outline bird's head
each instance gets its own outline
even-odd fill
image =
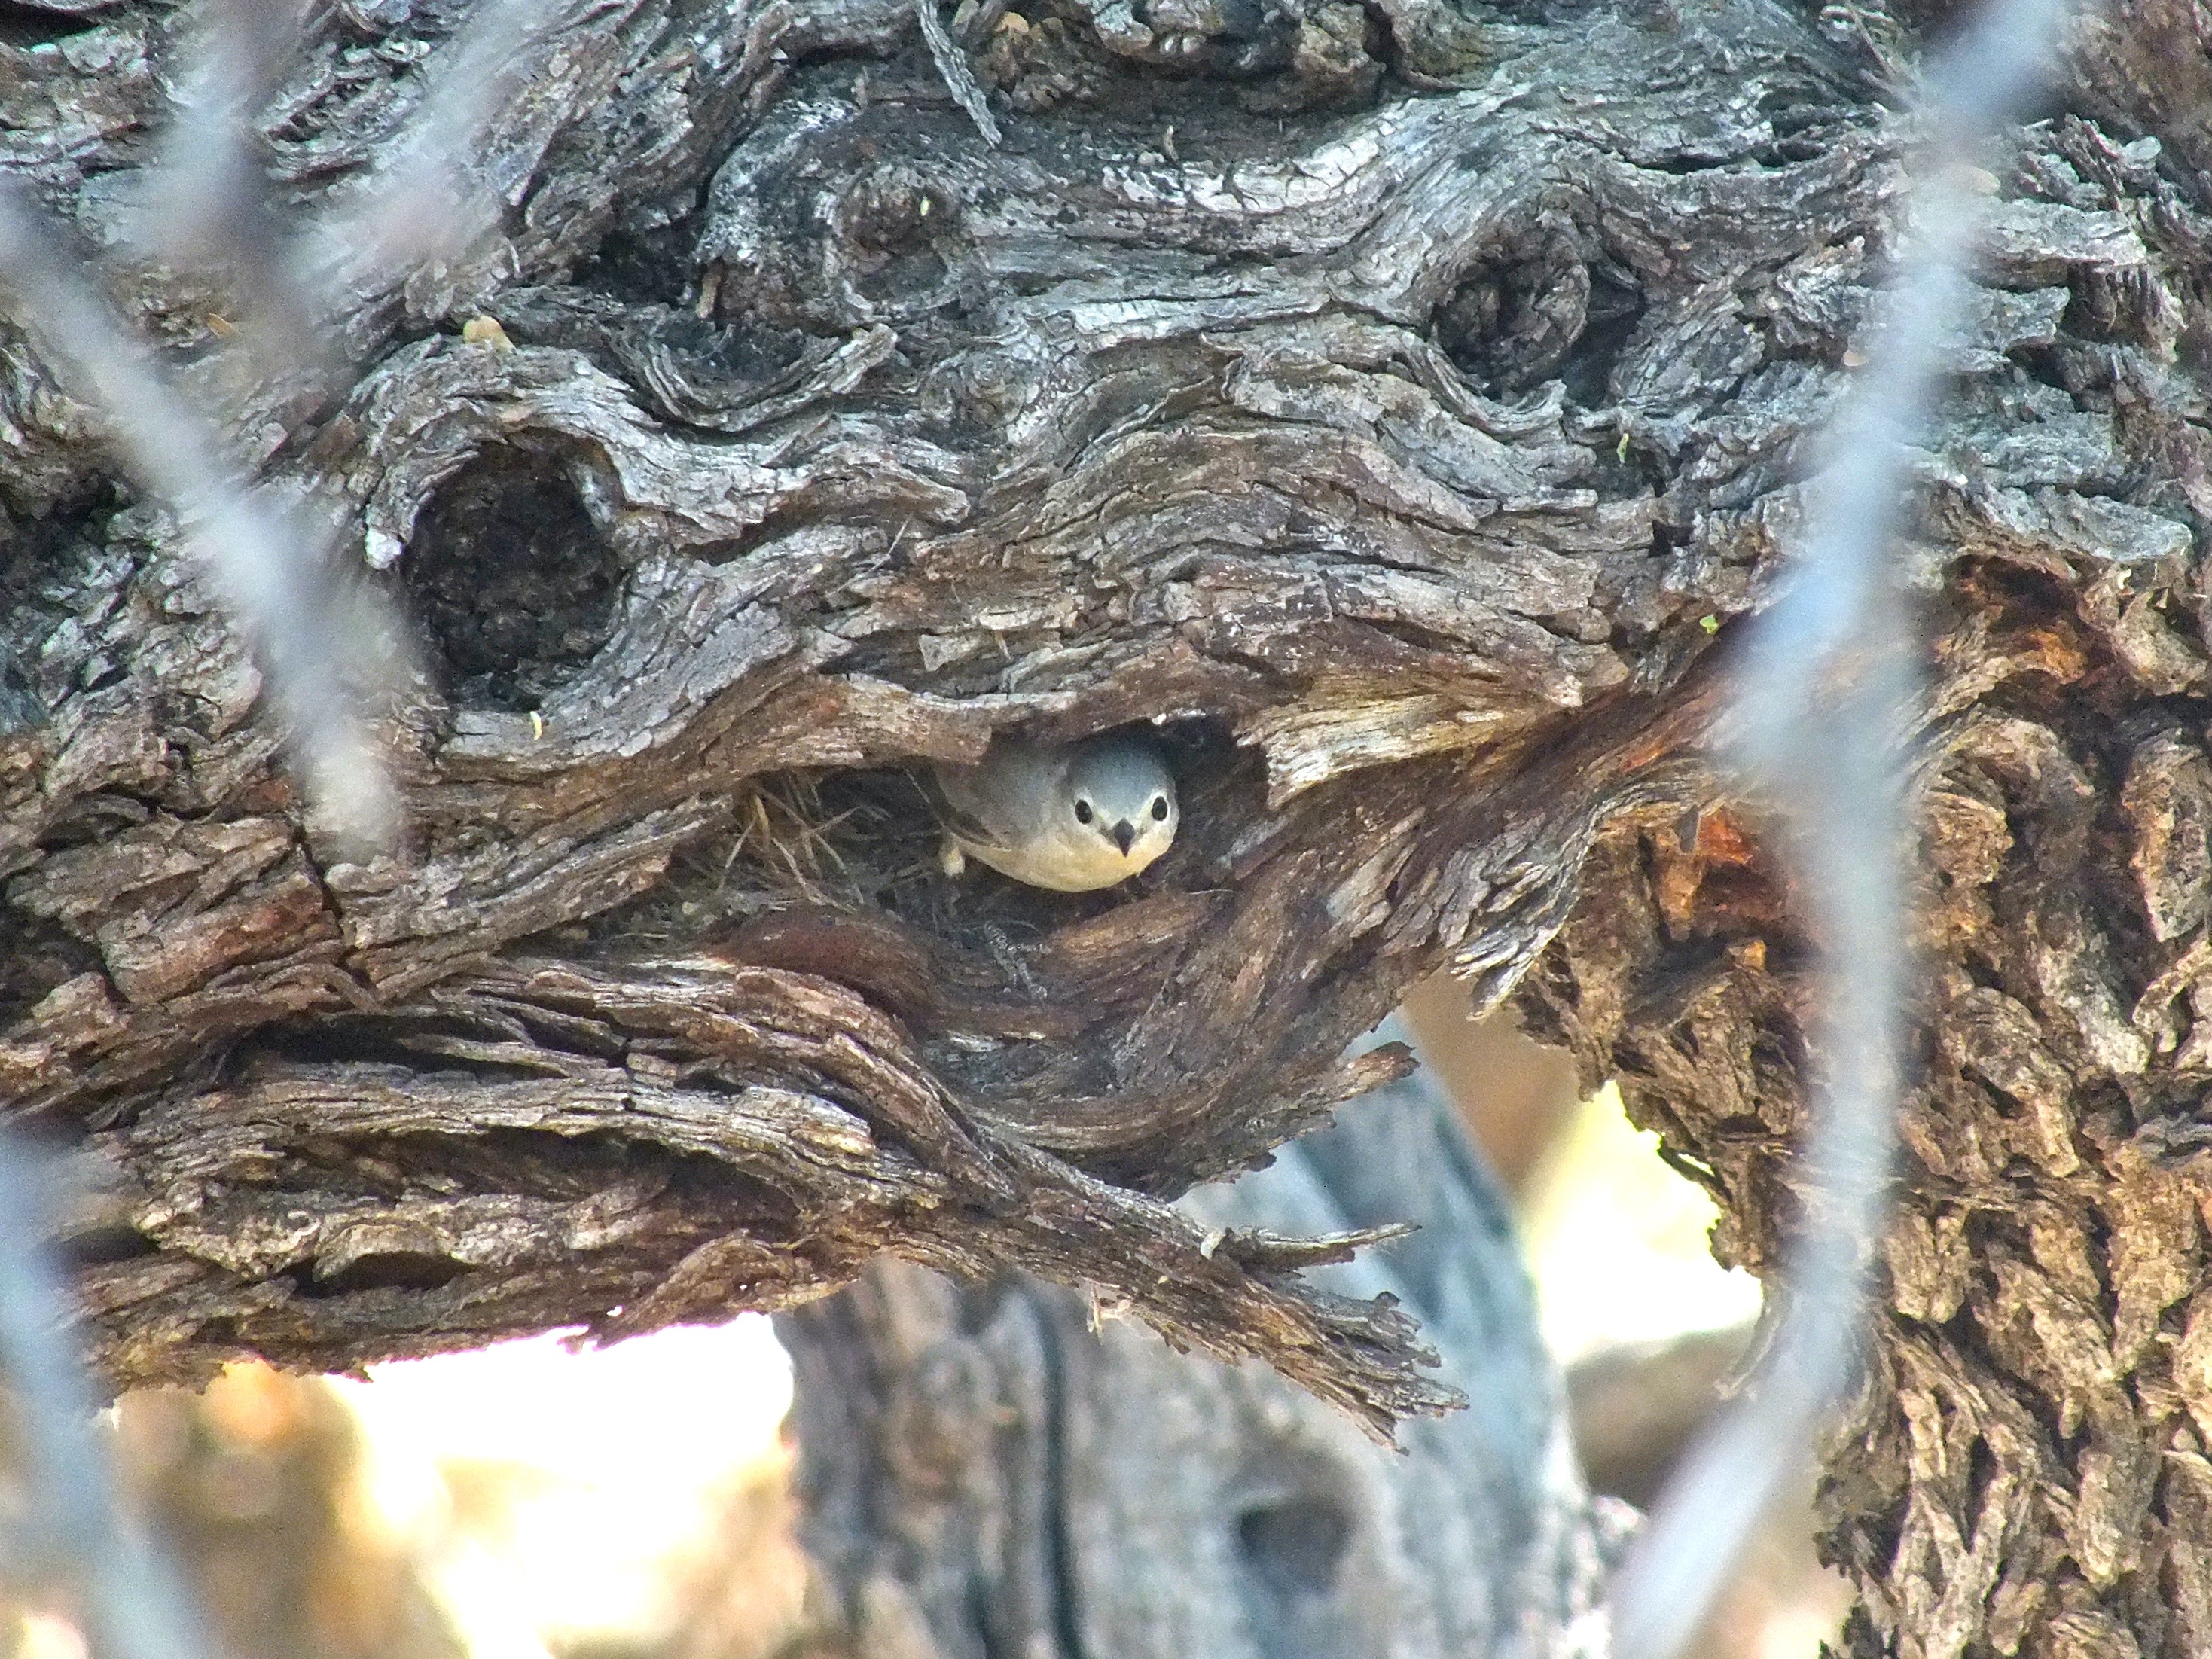
[[[1094,836],[1109,846],[1131,875],[1143,869],[1167,851],[1180,821],[1175,781],[1158,748],[1139,737],[1103,739],[1079,750],[1070,767],[1067,808],[1078,837]]]

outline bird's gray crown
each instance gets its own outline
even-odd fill
[[[1140,740],[1111,742],[1085,750],[1074,760],[1069,776],[1070,785],[1079,793],[1088,797],[1099,814],[1109,823],[1118,818],[1140,819],[1155,795],[1164,793],[1173,804],[1173,779],[1157,750]]]

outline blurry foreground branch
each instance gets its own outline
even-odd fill
[[[4,1530],[10,1577],[44,1590],[60,1602],[84,1631],[97,1659],[204,1659],[201,1627],[167,1561],[151,1548],[118,1506],[114,1480],[92,1419],[98,1401],[71,1352],[66,1303],[51,1268],[45,1235],[59,1212],[58,1170],[30,1155],[15,1136],[0,1139],[0,1388],[22,1501]]]
[[[1730,723],[1755,791],[1778,806],[1823,957],[1821,1013],[1812,1036],[1820,1072],[1799,1188],[1804,1199],[1768,1351],[1741,1401],[1699,1440],[1662,1498],[1615,1592],[1616,1638],[1623,1659],[1671,1659],[1686,1650],[1762,1518],[1799,1476],[1820,1426],[1851,1385],[1864,1342],[1872,1249],[1886,1224],[1911,972],[1906,869],[1916,837],[1911,808],[1909,734],[1921,719],[1920,629],[1904,605],[1898,544],[1914,524],[1913,446],[1934,421],[1971,299],[1970,267],[1994,175],[1974,161],[2045,81],[2067,11],[2063,0],[1996,0],[1928,76],[1918,113],[1924,133],[1899,270],[1847,399],[1826,436],[1806,495],[1806,543],[1772,608],[1753,619]]]

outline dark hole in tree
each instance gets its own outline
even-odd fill
[[[83,1268],[136,1260],[155,1253],[157,1247],[150,1239],[133,1228],[120,1224],[106,1224],[74,1235],[61,1242],[58,1254],[70,1267]]]
[[[463,1265],[446,1256],[422,1252],[402,1251],[362,1256],[332,1275],[318,1278],[311,1293],[326,1295],[380,1288],[422,1290],[434,1289],[450,1282],[467,1270]]]
[[[449,695],[460,702],[521,711],[532,709],[604,643],[622,573],[562,467],[550,457],[520,450],[486,455],[465,468],[445,486],[422,514],[401,565],[403,585],[417,625],[442,656]]]
[[[838,204],[838,231],[858,287],[874,303],[902,313],[914,306],[927,308],[950,297],[942,292],[963,236],[960,204],[953,195],[910,167],[902,165],[880,167],[853,183]]]
[[[1556,370],[1571,401],[1588,409],[1613,403],[1610,375],[1643,317],[1644,307],[1641,292],[1630,282],[1614,277],[1604,266],[1593,267],[1583,327]]]
[[[1278,1600],[1289,1603],[1331,1595],[1351,1537],[1351,1521],[1337,1507],[1323,1500],[1303,1496],[1249,1508],[1237,1517],[1239,1550],[1253,1577]]]
[[[635,305],[684,305],[694,290],[699,271],[694,251],[699,230],[695,218],[689,216],[660,227],[614,231],[602,242],[595,254],[577,268],[576,286],[605,293]]]
[[[98,950],[52,920],[33,916],[7,904],[0,904],[0,937],[9,940],[9,949],[0,955],[0,1030],[3,1029],[60,986],[82,974],[99,970],[102,962]]]
[[[1434,315],[1435,337],[1455,364],[1476,383],[1497,393],[1515,396],[1558,377],[1577,404],[1593,407],[1609,402],[1608,378],[1643,312],[1643,300],[1632,276],[1605,260],[1586,264],[1566,238],[1557,237],[1526,254],[1516,252],[1474,267]]]
[[[64,40],[100,26],[99,16],[49,10],[33,5],[15,3],[11,0],[0,0],[0,45],[27,50]]]

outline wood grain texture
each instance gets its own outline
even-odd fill
[[[417,667],[379,720],[409,808],[409,844],[366,865],[303,810],[258,712],[262,684],[160,510],[116,482],[98,414],[0,331],[0,1085],[10,1113],[82,1147],[95,1179],[73,1238],[94,1340],[118,1382],[199,1376],[234,1352],[337,1365],[558,1326],[605,1333],[817,1295],[887,1250],[926,1265],[1079,1282],[1215,1353],[1261,1356],[1377,1425],[1443,1403],[1405,1315],[1297,1279],[1297,1246],[1257,1236],[1211,1253],[1162,1200],[1260,1161],[1390,1068],[1338,1058],[1419,976],[1455,964],[1489,1006],[1526,980],[1527,1013],[1628,1094],[1722,1199],[1729,1255],[1771,1265],[1801,1112],[1806,952],[1785,886],[1707,759],[1731,623],[1758,604],[1805,510],[1798,478],[1897,247],[1902,138],[1880,76],[1925,19],[1905,12],[1839,30],[1771,3],[1468,9],[1441,3],[962,6],[932,49],[906,0],[617,0],[561,12],[476,154],[508,210],[484,244],[347,300],[349,383],[254,385],[235,425],[269,486],[332,507],[346,578],[385,587],[410,618]],[[1836,1544],[1869,1593],[1861,1651],[2184,1652],[2207,1638],[2196,1184],[2205,860],[2206,204],[2191,7],[2145,0],[2076,34],[2069,86],[1997,178],[1991,241],[1922,469],[1931,507],[1911,568],[1941,617],[1926,750],[1929,989],[1887,1328],[1862,1435],[1835,1466]],[[241,313],[221,276],[131,260],[123,235],[154,140],[175,15],[135,3],[42,16],[0,45],[0,157],[114,261],[118,301],[210,384]],[[997,731],[1068,737],[1158,721],[1188,807],[1177,847],[1134,893],[1085,901],[939,878],[904,766],[974,758]],[[396,146],[455,9],[343,0],[263,120],[281,204],[312,220]]]
[[[1570,1447],[1560,1382],[1536,1333],[1534,1309],[1502,1194],[1467,1144],[1449,1103],[1425,1071],[1385,1086],[1234,1188],[1204,1188],[1180,1206],[1202,1225],[1313,1234],[1410,1218],[1421,1230],[1325,1276],[1343,1294],[1395,1294],[1439,1346],[1444,1376],[1469,1396],[1466,1412],[1406,1426],[1401,1453],[1366,1443],[1343,1419],[1261,1368],[1176,1354],[1152,1333],[1072,1291],[1016,1275],[965,1288],[902,1265],[878,1264],[850,1291],[778,1322],[796,1362],[805,1542],[825,1579],[832,1618],[856,1652],[969,1659],[992,1653],[1326,1659],[1477,1654],[1504,1659],[1565,1659],[1608,1651],[1601,1602],[1604,1577],[1632,1511],[1588,1496]]]

